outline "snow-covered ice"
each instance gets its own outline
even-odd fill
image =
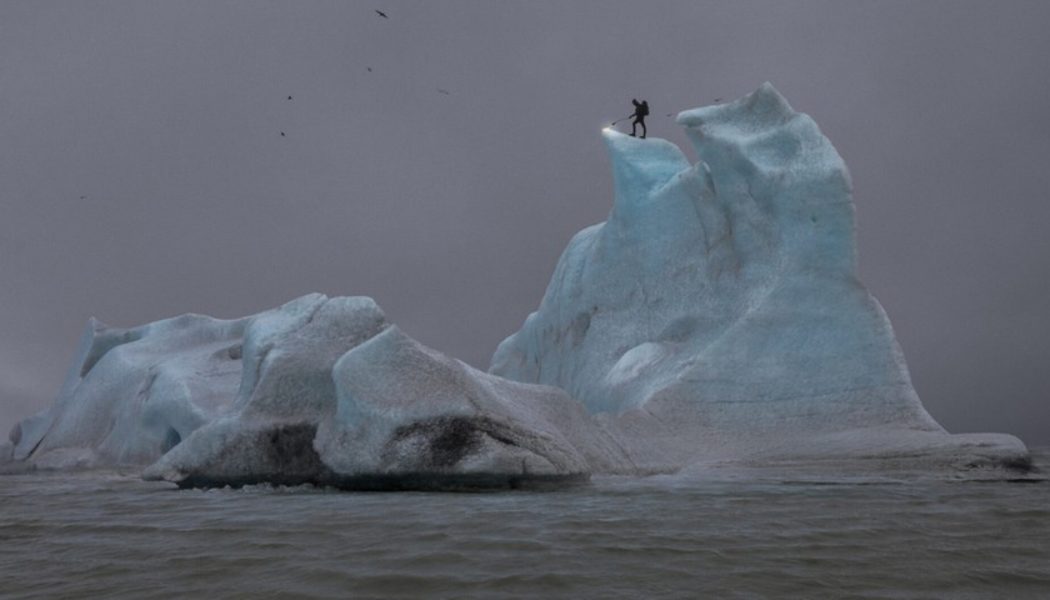
[[[858,280],[850,175],[836,150],[809,116],[795,112],[769,83],[755,92],[735,102],[685,111],[678,116],[701,159],[695,166],[667,140],[633,138],[609,129],[602,133],[613,168],[615,195],[609,221],[579,231],[562,255],[540,307],[498,349],[487,374],[420,344],[389,323],[372,299],[308,295],[258,315],[227,321],[191,314],[127,330],[89,322],[60,395],[51,409],[22,421],[0,449],[0,462],[54,467],[145,467],[144,476],[189,485],[312,482],[358,488],[509,486],[536,480],[576,480],[592,474],[709,473],[712,469],[788,465],[842,471],[887,468],[957,473],[1025,470],[1028,451],[1015,437],[1001,434],[948,435],[924,409],[914,389],[886,313]]]

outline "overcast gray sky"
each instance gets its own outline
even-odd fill
[[[1050,268],[1050,35],[1050,2],[537,2],[212,2],[6,2],[0,8],[0,431],[52,401],[85,320],[93,315],[112,325],[131,326],[190,311],[230,318],[258,312],[309,292],[372,296],[409,335],[484,369],[499,342],[538,304],[557,258],[574,231],[604,219],[611,205],[611,177],[598,133],[601,126],[630,112],[631,97],[646,97],[654,109],[649,134],[688,145],[667,113],[741,96],[769,79],[797,109],[813,116],[847,161],[855,184],[862,278],[890,314],[924,405],[951,431],[1007,431],[1035,444],[1050,444],[1050,312],[1045,308]]]

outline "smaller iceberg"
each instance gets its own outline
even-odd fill
[[[625,457],[597,428],[579,403],[557,388],[511,382],[486,374],[419,344],[393,326],[387,326],[331,363],[311,351],[305,357],[276,346],[284,357],[267,364],[259,382],[279,382],[280,389],[258,387],[241,410],[202,427],[144,471],[147,479],[171,481],[189,487],[267,483],[291,485],[309,483],[352,489],[415,489],[512,488],[549,482],[568,482],[586,479],[596,465],[608,471],[625,471]],[[306,406],[288,402],[290,390],[317,392]],[[304,378],[304,364],[327,368],[326,377]],[[378,323],[363,321],[365,333]],[[302,410],[288,411],[290,404]]]

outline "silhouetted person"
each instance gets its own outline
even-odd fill
[[[636,99],[631,99],[635,107],[634,118],[632,122],[632,133],[630,134],[633,138],[636,134],[636,126],[640,124],[642,128],[641,139],[646,138],[647,131],[644,119],[649,113],[649,107],[647,101],[643,100],[640,104]]]

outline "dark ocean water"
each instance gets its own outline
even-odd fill
[[[169,598],[173,597],[470,598],[1050,598],[1050,483],[921,481],[863,484],[600,479],[587,486],[558,491],[469,494],[415,493],[350,493],[311,489],[180,490],[115,474],[84,473],[75,475],[33,474],[0,477],[0,596],[7,598]],[[1036,463],[1050,469],[1050,453],[1041,449]]]

